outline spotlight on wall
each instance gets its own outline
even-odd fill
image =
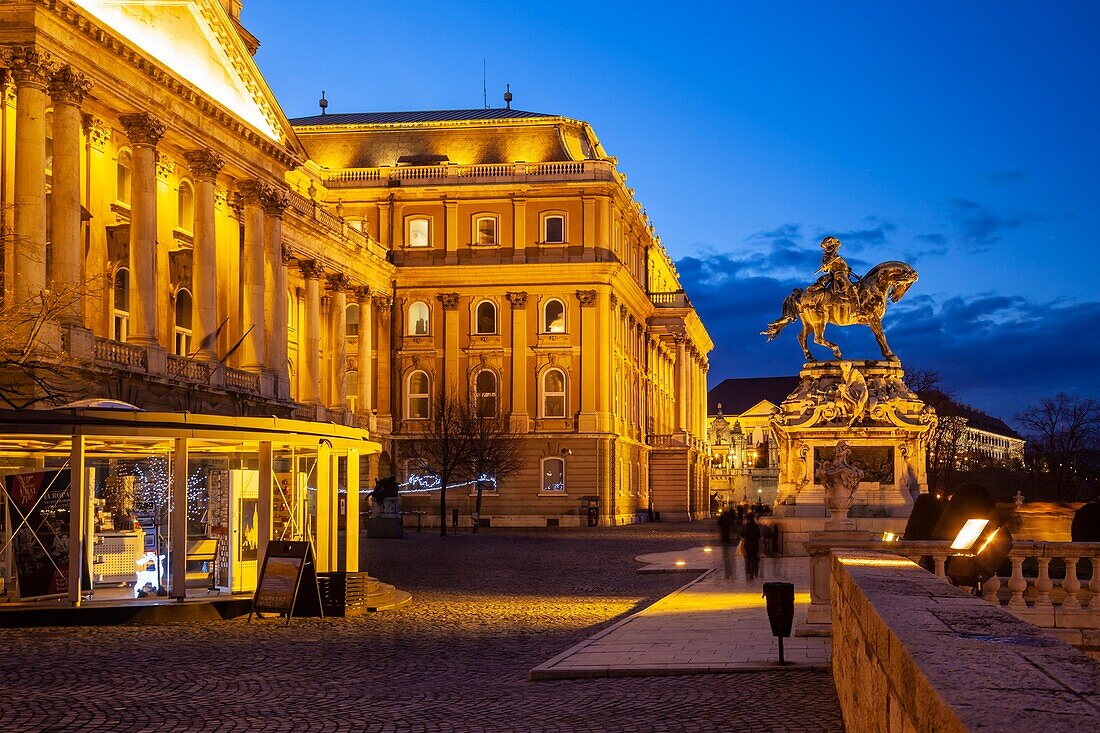
[[[572,450],[569,448],[561,448],[560,453],[563,456],[568,456],[572,454]]]

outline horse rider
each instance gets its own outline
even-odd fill
[[[830,291],[839,302],[848,302],[853,304],[858,308],[862,306],[859,300],[859,294],[852,281],[853,276],[858,282],[858,276],[852,275],[850,267],[844,258],[837,253],[841,244],[840,240],[832,236],[827,236],[822,241],[820,245],[823,251],[821,267],[818,271],[824,273],[816,282],[807,289],[808,293],[812,294],[825,291]]]

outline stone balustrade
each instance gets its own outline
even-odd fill
[[[260,375],[254,373],[232,368],[225,368],[225,387],[229,390],[254,394],[260,394]]]
[[[1011,575],[989,579],[982,587],[984,600],[999,606],[1020,619],[1049,630],[1064,641],[1087,650],[1100,649],[1100,543],[1079,543],[1016,541],[1009,557]],[[864,539],[817,537],[805,543],[811,561],[811,604],[802,633],[813,633],[815,628],[825,631],[831,621],[829,610],[829,552],[836,550],[874,550],[918,561],[924,557],[931,558],[934,575],[946,579],[946,561],[954,554],[948,541],[902,541],[885,542],[880,539]]]
[[[844,549],[830,554],[833,675],[846,731],[925,731],[1024,730],[1091,731],[1100,729],[1100,663],[1037,628],[921,569],[917,564],[891,553]]]
[[[213,370],[210,363],[195,360],[190,358],[173,355],[168,355],[168,374],[170,378],[201,384],[210,384]]]
[[[122,367],[128,370],[143,372],[147,367],[147,353],[145,348],[139,345],[102,338],[95,338],[94,356],[97,362],[117,367]]]
[[[324,183],[329,189],[346,188],[381,187],[394,185],[390,182],[472,183],[495,182],[562,181],[581,180],[625,182],[625,176],[617,172],[611,160],[587,160],[537,163],[411,166],[347,169],[329,172]]]

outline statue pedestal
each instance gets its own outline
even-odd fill
[[[925,460],[928,440],[936,423],[935,412],[906,387],[901,363],[890,361],[831,361],[806,363],[800,373],[801,383],[774,413],[770,423],[778,444],[779,458],[778,494],[775,509],[776,521],[797,518],[801,531],[865,529],[884,523],[880,520],[892,519],[889,525],[904,524],[917,494],[927,491]],[[850,450],[848,462],[864,471],[846,516],[829,517],[825,508],[826,496],[818,472],[823,463],[832,462],[835,446],[843,440]]]

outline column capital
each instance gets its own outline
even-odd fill
[[[224,159],[219,153],[207,148],[184,151],[183,156],[192,174],[198,178],[212,180],[217,177],[224,164]]]
[[[444,311],[455,311],[458,307],[459,297],[460,297],[458,293],[442,293],[437,295],[437,299],[442,305]]]
[[[282,262],[284,265],[288,265],[296,259],[292,247],[284,242],[281,249]]]
[[[357,302],[364,305],[370,301],[372,292],[370,286],[358,286],[354,288],[354,292]]]
[[[9,66],[11,75],[17,87],[32,87],[45,90],[47,86],[52,65],[52,56],[47,52],[39,51],[35,46],[25,46],[3,49],[2,54],[3,61]]]
[[[352,288],[350,279],[345,273],[341,272],[327,274],[326,281],[326,289],[331,292],[346,292]]]
[[[506,296],[513,310],[518,310],[526,307],[528,296],[527,292],[521,291],[515,292],[507,292]]]
[[[593,290],[576,290],[576,296],[582,308],[594,307],[596,303],[597,291]]]
[[[261,198],[261,203],[266,214],[271,217],[277,218],[281,218],[285,210],[289,204],[289,197],[286,190],[275,186],[268,186],[266,191]]]
[[[109,125],[104,120],[87,113],[82,116],[83,129],[88,140],[93,147],[101,150],[110,139],[111,135],[111,130]]]
[[[374,305],[376,308],[384,311],[389,310],[392,306],[392,297],[388,295],[380,294],[373,295]]]
[[[156,117],[148,113],[134,113],[119,116],[119,120],[127,137],[133,145],[156,147],[166,131],[166,125]]]
[[[304,278],[309,279],[320,279],[324,273],[324,267],[320,262],[314,259],[298,259],[298,266]]]
[[[238,183],[237,193],[241,201],[244,205],[262,205],[269,192],[269,186],[264,182],[257,180],[245,180]]]
[[[67,64],[51,74],[49,81],[49,92],[51,99],[55,104],[62,103],[73,104],[79,106],[83,101],[85,96],[90,90],[92,86],[83,73],[76,71]]]
[[[609,296],[609,300],[611,308],[614,309],[618,302],[618,298],[613,292]]]

